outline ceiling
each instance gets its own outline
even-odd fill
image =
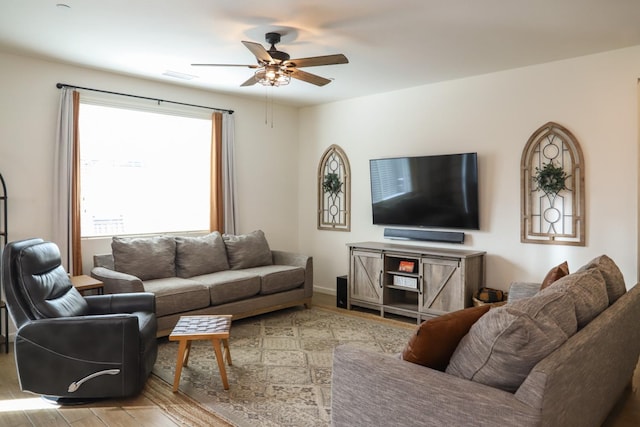
[[[264,98],[266,90],[263,86],[240,87],[252,74],[252,69],[239,67],[193,68],[190,63],[256,64],[255,58],[240,42],[246,40],[265,44],[264,34],[273,30],[284,35],[278,47],[295,58],[342,53],[348,57],[350,64],[307,68],[303,70],[334,80],[323,88],[295,80],[287,86],[268,89],[275,102],[298,106],[312,105],[585,55],[632,46],[640,44],[640,0],[440,0],[272,0],[266,1],[244,0],[225,1],[217,0],[0,0],[0,50],[25,54],[83,66],[231,94]],[[167,72],[196,76],[191,81],[168,76]]]

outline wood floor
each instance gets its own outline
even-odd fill
[[[21,392],[16,373],[13,349],[6,355],[3,348],[0,354],[0,426],[7,427],[48,426],[74,426],[78,427],[109,426],[125,426],[174,427],[178,425],[159,408],[146,398],[140,396],[128,399],[118,400],[107,400],[86,406],[57,408],[39,397],[30,393]]]
[[[7,427],[50,426],[99,427],[110,426],[130,426],[173,427],[178,425],[159,408],[146,398],[139,396],[134,398],[118,400],[109,400],[81,407],[69,407],[59,408],[50,406],[36,395],[20,392],[15,366],[13,350],[7,355],[1,347],[0,358],[0,426]],[[640,427],[640,395],[638,389],[640,385],[640,369],[637,368],[632,384],[626,391],[603,426],[610,427]],[[315,293],[313,303],[318,305],[335,306],[335,297],[330,295]]]

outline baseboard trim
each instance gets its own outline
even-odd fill
[[[313,292],[316,293],[325,294],[334,296],[338,295],[337,294],[335,287],[334,289],[316,286],[313,287]]]

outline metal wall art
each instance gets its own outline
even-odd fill
[[[583,155],[578,142],[571,132],[556,123],[550,122],[537,129],[529,139],[522,154],[521,165],[521,241],[527,243],[585,246],[585,185],[584,181],[585,171]]]
[[[324,153],[319,164],[318,171],[318,229],[323,230],[346,231],[350,231],[350,166],[347,157],[342,149],[336,145],[331,145]]]

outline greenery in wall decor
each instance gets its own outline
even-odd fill
[[[326,174],[322,185],[325,193],[329,193],[333,196],[335,196],[341,192],[342,183],[337,173],[330,173]]]
[[[550,161],[541,168],[536,167],[535,172],[533,176],[533,180],[537,186],[534,190],[542,190],[545,194],[555,196],[561,191],[567,189],[565,182],[569,177],[561,166],[554,165],[553,161]]]

